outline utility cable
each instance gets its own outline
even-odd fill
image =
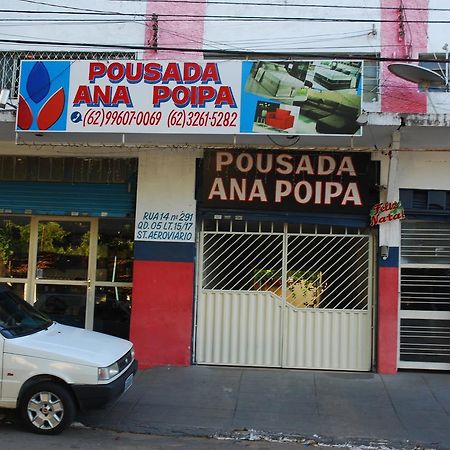
[[[320,55],[300,52],[283,52],[263,51],[259,52],[215,49],[206,49],[162,46],[154,47],[143,45],[109,44],[100,44],[73,42],[30,40],[20,40],[0,39],[0,42],[10,44],[35,45],[62,46],[89,48],[127,49],[134,50],[161,51],[187,52],[209,54],[220,56],[228,55],[237,58],[237,56],[246,57],[252,56],[256,58],[262,56],[288,60],[294,59],[299,57],[311,60],[330,59],[360,60],[375,61],[396,61],[419,62],[434,62],[434,59],[416,59],[387,57],[364,55],[337,55],[334,53],[321,53]],[[449,62],[449,59],[446,60],[442,59],[441,62]]]
[[[266,58],[272,58],[284,60],[292,60],[297,58],[301,58],[310,60],[333,59],[374,61],[401,62],[435,62],[435,58],[403,58],[363,55],[354,54],[350,55],[338,55],[335,53],[327,53],[315,54],[299,52],[263,51],[259,52],[215,49],[208,49],[162,46],[154,47],[143,45],[109,44],[74,42],[46,41],[38,40],[20,40],[0,39],[0,43],[11,44],[32,45],[65,46],[94,49],[104,48],[117,50],[118,49],[143,50],[150,51],[166,51],[196,53],[201,53],[206,55],[211,54],[219,56],[223,56],[227,55],[237,59],[238,57],[245,58],[253,57],[255,59],[262,56]],[[442,62],[450,62],[449,58],[439,60]]]
[[[381,19],[375,18],[371,19],[355,18],[306,17],[286,17],[264,16],[241,16],[219,15],[200,15],[178,14],[157,14],[159,22],[248,22],[310,22],[333,23],[398,23],[398,19]],[[31,22],[35,23],[50,22],[67,23],[84,21],[89,22],[99,22],[99,19],[90,19],[84,18],[76,19],[62,18],[56,19],[44,18],[46,19],[34,18],[1,18],[0,22],[23,22],[27,23]],[[409,24],[450,24],[450,20],[429,20],[415,19],[406,21]],[[154,13],[149,14],[125,14],[128,16],[135,16],[151,18]],[[137,19],[124,19],[119,22],[133,22]],[[17,11],[8,11],[6,12],[17,13]],[[108,20],[108,22],[117,22],[114,20]]]
[[[255,6],[287,7],[292,7],[299,8],[297,7],[312,8],[338,9],[375,10],[391,10],[396,11],[399,7],[381,6],[372,6],[350,5],[328,4],[329,5],[319,4],[304,4],[295,3],[291,4],[285,3],[263,2],[247,2],[237,1],[197,0],[152,0],[152,3],[189,4],[218,5],[228,6],[231,5],[236,5],[244,7]],[[450,8],[433,8],[411,7],[405,7],[405,11],[439,11],[443,12],[450,11]],[[140,3],[148,1],[146,0],[111,0],[109,1],[116,2]],[[22,1],[27,1],[31,3],[36,3],[31,0],[19,0]]]
[[[191,22],[200,21],[213,21],[234,22],[238,21],[247,22],[277,22],[281,21],[292,22],[306,22],[367,23],[398,23],[398,19],[364,18],[303,17],[305,16],[294,17],[270,16],[261,16],[217,15],[172,14],[163,14],[157,13],[159,21],[187,21]],[[40,22],[44,21],[69,22],[78,21],[78,19],[48,19],[26,18],[22,19],[18,18],[5,18],[0,21],[7,21]],[[422,23],[435,24],[450,24],[450,19],[446,20],[415,19],[406,21],[409,24],[418,24]],[[101,15],[115,15],[151,18],[155,13],[112,13],[101,13]],[[49,11],[27,11],[22,12],[30,13],[49,14]],[[19,13],[22,11],[12,10],[0,10],[0,12],[7,13]],[[80,14],[72,11],[62,13],[67,15]],[[86,15],[98,15],[98,12],[86,13]],[[89,21],[98,20],[96,19],[82,19]],[[136,19],[127,19],[133,21]]]

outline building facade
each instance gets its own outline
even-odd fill
[[[142,366],[201,364],[392,372],[402,369],[450,369],[450,199],[448,127],[448,57],[446,35],[450,12],[436,0],[418,0],[407,6],[399,0],[371,0],[363,6],[340,1],[304,4],[292,1],[266,7],[254,2],[113,2],[103,0],[93,9],[84,1],[76,9],[62,1],[56,6],[12,2],[1,40],[1,88],[10,92],[0,116],[0,281],[11,283],[28,301],[58,321],[132,339]],[[133,104],[144,103],[153,91],[153,107],[132,117]],[[242,82],[241,92],[226,88]]]

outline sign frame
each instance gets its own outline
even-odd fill
[[[357,119],[362,111],[363,61],[345,60],[251,61],[226,60],[175,61],[171,60],[128,61],[116,60],[101,61],[70,60],[22,60],[16,132],[112,133],[133,134],[161,133],[182,134],[216,134],[338,136],[362,135],[362,128]]]

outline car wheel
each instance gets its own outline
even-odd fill
[[[59,434],[72,423],[75,415],[75,404],[72,396],[68,390],[62,385],[52,382],[41,382],[32,386],[22,395],[19,407],[19,413],[27,429],[33,432],[41,434]]]

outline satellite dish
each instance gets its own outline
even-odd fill
[[[445,78],[439,74],[430,69],[421,66],[405,63],[393,63],[388,66],[389,71],[400,78],[420,85],[427,88],[430,87],[437,87],[444,86],[448,83]]]

